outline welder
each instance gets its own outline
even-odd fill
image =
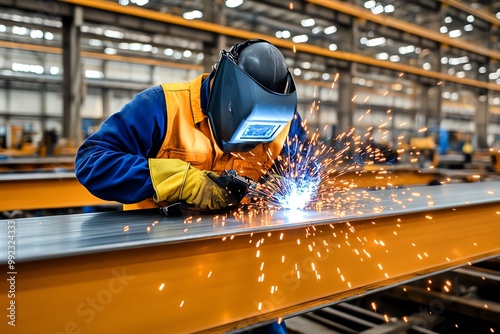
[[[124,209],[134,209],[158,207],[174,202],[182,201],[202,209],[216,210],[237,205],[239,201],[225,189],[217,185],[214,179],[225,170],[233,170],[256,181],[271,168],[279,154],[292,155],[295,145],[287,145],[287,138],[303,141],[307,138],[297,109],[297,95],[294,81],[281,52],[272,44],[264,40],[256,39],[236,44],[228,50],[222,50],[211,72],[202,74],[189,82],[163,84],[149,88],[138,94],[118,112],[110,116],[95,133],[86,139],[77,152],[75,170],[78,180],[94,195],[105,200],[117,201],[125,204]],[[264,333],[282,333],[286,331],[284,323],[279,325],[275,323],[260,329]]]

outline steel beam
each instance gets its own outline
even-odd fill
[[[500,234],[500,183],[492,182],[367,192],[357,189],[350,194],[352,203],[359,197],[357,205],[346,210],[267,211],[248,213],[242,211],[229,216],[217,215],[172,218],[161,216],[157,210],[150,210],[22,219],[12,222],[0,221],[0,244],[7,245],[7,225],[16,227],[16,262],[13,268],[6,268],[7,247],[0,248],[2,272],[15,272],[16,329],[23,333],[40,332],[61,332],[122,333],[126,332],[179,333],[238,331],[262,323],[279,320],[435,273],[500,254],[498,238]],[[8,296],[3,292],[1,304],[6,306]]]
[[[102,200],[94,196],[78,182],[73,172],[55,172],[51,173],[34,173],[10,174],[0,175],[0,211],[27,210],[62,208],[104,205],[118,205],[118,203]]]

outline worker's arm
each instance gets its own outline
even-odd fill
[[[155,157],[163,140],[166,129],[166,107],[164,94],[160,86],[155,86],[138,94],[118,112],[109,117],[101,126],[99,130],[86,139],[78,151],[75,162],[75,170],[78,180],[92,193],[99,198],[116,201],[123,203],[135,203],[151,197],[154,192],[148,164],[148,158]]]

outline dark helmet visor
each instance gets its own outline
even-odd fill
[[[216,70],[209,100],[207,112],[215,139],[219,147],[225,152],[245,152],[255,148],[259,143],[271,143],[293,117],[297,103],[297,97],[296,90],[292,75],[288,72],[287,86],[284,92],[274,92],[261,85],[244,71],[232,60],[227,51],[222,51]]]

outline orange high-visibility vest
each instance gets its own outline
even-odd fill
[[[224,153],[217,145],[210,128],[209,119],[201,109],[200,100],[201,84],[208,74],[202,74],[190,82],[162,84],[163,91],[165,95],[167,115],[167,127],[164,141],[156,157],[161,158],[173,158],[182,160],[201,170],[208,170],[220,173],[225,170],[234,169],[240,175],[248,176],[256,181],[270,169],[282,149],[290,128],[290,121],[273,142],[266,144],[261,144],[249,152]],[[155,203],[152,198],[136,204],[124,205],[124,210],[158,207],[167,203]]]

